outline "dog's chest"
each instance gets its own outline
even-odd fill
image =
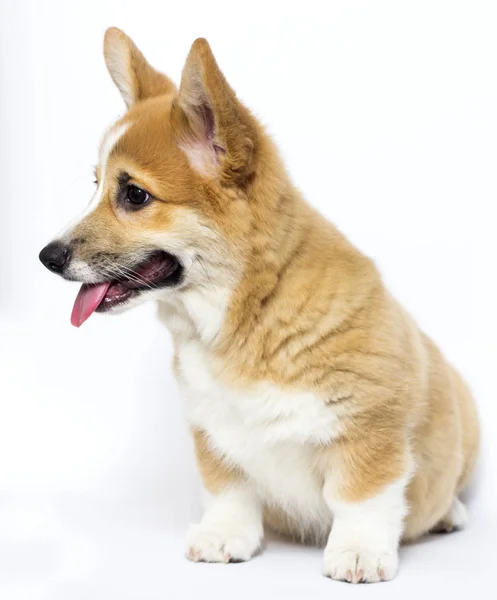
[[[290,513],[311,513],[317,518],[327,510],[321,495],[321,483],[313,468],[313,460],[317,446],[328,443],[338,434],[339,428],[333,408],[322,399],[311,393],[285,391],[271,384],[258,384],[249,391],[232,389],[222,384],[215,376],[208,357],[200,344],[196,342],[188,342],[177,348],[178,360],[178,379],[181,387],[187,418],[191,426],[206,431],[213,446],[230,460],[241,467],[267,502],[278,504]]]

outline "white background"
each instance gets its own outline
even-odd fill
[[[354,595],[373,597],[487,596],[495,578],[497,511],[495,484],[497,412],[496,228],[497,176],[497,6],[495,1],[352,1],[306,2],[134,1],[2,0],[0,19],[0,570],[2,599],[92,600],[182,598],[323,598]],[[198,481],[177,390],[170,372],[171,346],[168,333],[155,319],[153,305],[116,317],[93,316],[79,331],[70,326],[69,318],[77,287],[53,276],[38,263],[38,252],[88,201],[93,190],[91,171],[100,134],[123,110],[123,104],[106,71],[102,55],[103,30],[113,24],[128,32],[152,63],[178,81],[190,45],[197,36],[207,37],[225,74],[243,100],[261,117],[278,141],[293,178],[309,199],[378,263],[390,288],[469,380],[479,404],[484,433],[482,464],[470,505],[470,528],[464,533],[425,541],[402,550],[401,570],[394,583],[354,587],[321,578],[321,551],[274,539],[256,560],[242,565],[194,565],[183,559],[183,531],[200,516]]]

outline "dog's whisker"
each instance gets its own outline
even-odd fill
[[[117,261],[114,261],[104,256],[103,258],[106,260],[109,268],[106,273],[106,275],[110,275],[112,279],[115,275],[117,280],[120,276],[121,277],[140,285],[146,289],[153,290],[158,289],[158,286],[152,282],[147,281],[143,278],[132,268]]]

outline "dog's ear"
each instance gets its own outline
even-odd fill
[[[220,70],[216,62],[209,45],[205,39],[197,39],[192,46],[184,68],[178,97],[174,100],[171,119],[180,146],[186,154],[192,167],[205,177],[216,178],[227,184],[234,183],[242,186],[253,171],[257,144],[257,125],[253,116],[239,101]]]
[[[104,54],[107,67],[111,77],[121,93],[127,107],[141,100],[152,97],[175,92],[176,88],[169,78],[157,71],[149,64],[130,38],[123,32],[116,28],[108,28],[105,34],[104,41]]]

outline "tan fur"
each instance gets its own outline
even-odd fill
[[[213,494],[217,493],[244,476],[240,470],[224,461],[210,448],[208,440],[204,432],[197,430],[193,430],[192,433],[194,440],[196,457],[199,470],[206,489]]]
[[[469,479],[477,453],[479,432],[474,403],[464,382],[385,288],[373,262],[351,245],[340,232],[305,202],[290,181],[271,139],[247,109],[240,103],[222,75],[205,40],[195,42],[188,58],[179,93],[167,79],[148,67],[132,43],[115,31],[108,34],[107,45],[122,44],[131,51],[133,102],[124,120],[134,124],[119,142],[109,159],[106,203],[81,223],[74,235],[87,241],[78,250],[83,258],[97,249],[137,248],[145,232],[173,230],[181,213],[192,213],[217,234],[238,276],[221,331],[213,341],[202,341],[217,370],[217,377],[228,385],[247,389],[256,382],[270,382],[290,390],[314,390],[335,407],[344,431],[341,438],[328,447],[316,447],[313,467],[323,480],[333,464],[336,496],[352,502],[369,498],[400,476],[413,463],[415,471],[407,492],[410,509],[403,538],[412,539],[431,529],[448,512],[453,498]],[[198,430],[194,435],[200,471],[207,489],[216,492],[244,473],[214,454]],[[117,174],[122,170],[129,172],[133,180],[147,189],[159,200],[137,214],[123,214],[113,200]],[[208,173],[200,173],[191,165],[182,148],[202,142]],[[279,529],[293,534],[299,529],[274,508],[267,510],[267,520]],[[214,130],[210,132],[204,105],[214,110]]]
[[[128,107],[137,102],[144,99],[161,95],[174,93],[176,89],[173,83],[166,77],[152,68],[129,37],[117,28],[109,28],[106,32],[104,42],[104,54],[111,77],[125,99]],[[127,58],[122,62],[123,55]]]

